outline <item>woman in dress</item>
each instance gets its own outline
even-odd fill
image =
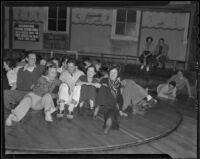
[[[109,70],[109,77],[101,80],[101,86],[97,94],[96,101],[96,107],[94,113],[94,115],[95,117],[98,113],[101,108],[104,115],[104,123],[103,127],[104,129],[104,133],[106,133],[107,134],[110,129],[119,129],[118,116],[119,114],[123,116],[128,116],[122,110],[123,99],[120,91],[121,85],[121,84],[118,78],[119,70],[117,66],[112,66]]]

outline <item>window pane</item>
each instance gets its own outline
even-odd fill
[[[62,18],[66,19],[67,12],[67,8],[65,7],[59,7],[58,10],[58,18]]]
[[[49,19],[48,22],[48,30],[56,31],[56,19]]]
[[[126,10],[125,10],[119,9],[121,10],[117,10],[117,21],[121,22],[125,22],[126,18]]]
[[[49,7],[49,18],[57,18],[57,7]]]
[[[126,30],[125,35],[134,36],[135,36],[136,32],[136,23],[126,23]]]
[[[123,34],[121,35],[125,34],[125,23],[123,23],[117,22],[116,25],[116,32],[114,33],[119,34]]]
[[[66,31],[66,20],[58,20],[58,31]]]
[[[127,14],[127,22],[136,22],[136,11],[133,11],[129,10]]]

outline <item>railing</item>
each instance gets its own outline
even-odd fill
[[[71,50],[28,50],[34,52],[37,54],[43,55],[45,59],[46,58],[57,57],[60,55],[73,55],[77,59],[80,57],[88,56],[91,58],[97,58],[101,60],[101,62],[106,62],[108,61],[112,63],[113,62],[119,62],[124,65],[123,66],[123,67],[130,63],[133,64],[139,64],[138,57],[139,56],[135,56],[123,54],[111,54],[96,52],[90,52]],[[182,64],[185,70],[185,66],[186,62],[182,61],[168,59],[166,63],[169,65],[172,63],[171,68],[176,71],[178,63],[179,64]],[[17,50],[13,50],[13,52],[26,51],[21,49],[15,49]],[[5,50],[6,52],[8,51],[9,53],[9,50]]]

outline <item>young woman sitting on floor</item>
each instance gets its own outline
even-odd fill
[[[95,73],[96,75],[96,70],[94,65],[91,65],[87,67],[87,71],[86,74],[88,75],[82,75],[78,80],[76,84],[76,85],[80,85],[81,86],[81,90],[79,102],[80,102],[79,107],[82,108],[85,102],[89,101],[89,105],[91,110],[93,110],[95,104],[96,92],[97,91],[96,88],[100,88],[101,86],[97,79],[95,78],[94,77]]]
[[[120,91],[121,85],[120,81],[118,79],[119,70],[117,66],[114,66],[109,69],[109,77],[101,80],[101,86],[97,94],[96,101],[96,107],[94,112],[94,116],[98,115],[99,109],[102,109],[104,116],[104,124],[103,129],[104,127],[104,133],[108,133],[108,132],[111,128],[114,129],[119,129],[118,116],[119,114],[123,116],[127,116],[127,114],[122,111],[122,109],[123,99]]]
[[[49,122],[52,122],[53,120],[51,115],[56,109],[54,105],[53,99],[56,98],[57,98],[57,94],[52,93],[55,88],[60,85],[61,82],[60,81],[57,77],[56,79],[57,73],[57,69],[56,65],[51,65],[46,68],[46,73],[45,75],[40,77],[37,83],[34,87],[32,92],[28,93],[20,102],[16,108],[12,110],[6,121],[6,125],[9,126],[11,126],[13,121],[18,122],[21,120],[22,120],[29,110],[31,108],[34,110],[40,110],[44,109],[45,115],[45,120]]]

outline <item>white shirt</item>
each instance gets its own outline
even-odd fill
[[[69,70],[66,70],[63,72],[62,73],[60,76],[60,80],[65,83],[69,86],[71,90],[73,90],[76,83],[80,76],[84,75],[85,74],[81,71],[77,69],[72,75],[67,71]]]
[[[30,72],[34,72],[33,71],[36,67],[36,65],[35,65],[32,67],[28,67],[28,65],[27,63],[24,67],[24,71],[27,70]]]
[[[8,71],[6,75],[7,75],[8,82],[11,87],[13,86],[13,85],[17,80],[17,75],[19,68],[23,67],[21,66],[17,66],[19,67],[15,67],[15,68]]]

